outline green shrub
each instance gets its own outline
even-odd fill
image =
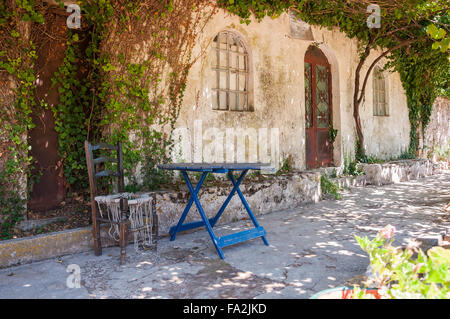
[[[365,173],[360,169],[358,167],[358,162],[356,161],[349,161],[351,162],[344,161],[344,167],[343,174],[346,175],[357,176],[362,175]]]
[[[276,174],[278,175],[281,174],[285,174],[291,172],[293,169],[293,160],[292,156],[289,156],[284,159],[280,169],[278,170]]]
[[[320,180],[321,186],[321,190],[323,194],[327,194],[331,195],[337,200],[342,199],[342,197],[340,193],[339,194],[340,188],[337,183],[330,180],[324,175],[322,175]]]
[[[370,265],[373,277],[365,283],[367,287],[379,289],[380,298],[393,299],[450,299],[450,250],[439,247],[432,247],[426,255],[419,247],[419,243],[414,241],[410,242],[405,249],[393,246],[395,228],[389,224],[377,234],[375,238],[371,240],[367,237],[362,238],[357,236],[354,237],[363,250],[368,253],[370,260]],[[372,296],[366,294],[359,287],[355,287],[353,297],[356,298],[369,298]]]

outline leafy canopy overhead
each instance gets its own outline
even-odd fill
[[[435,40],[448,39],[448,21],[449,3],[445,0],[438,0],[434,1],[426,0],[329,0],[283,0],[279,1],[267,0],[219,0],[219,5],[242,18],[242,22],[250,23],[252,13],[258,21],[266,16],[275,17],[290,9],[297,11],[299,17],[308,23],[330,28],[337,27],[351,38],[357,37],[360,41],[368,41],[372,35],[377,35],[376,43],[383,47],[390,47],[396,45],[400,41],[417,37],[417,35],[426,35],[428,25],[429,40]],[[369,5],[376,5],[380,6],[381,28],[377,29],[371,29],[367,27],[367,19],[373,12],[367,9]],[[448,45],[448,40],[444,42]]]

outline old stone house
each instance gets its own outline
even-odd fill
[[[220,10],[206,26],[197,44],[196,53],[205,52],[191,69],[183,106],[177,124],[176,138],[180,143],[173,158],[183,161],[253,161],[270,162],[278,167],[285,159],[291,159],[293,168],[302,169],[344,164],[344,157],[353,157],[355,144],[355,129],[353,115],[354,72],[358,62],[358,43],[338,31],[308,25],[286,13],[275,19],[267,18],[260,22],[241,24],[238,18]],[[367,153],[385,159],[397,157],[408,147],[410,127],[408,116],[407,100],[398,74],[382,70],[386,61],[382,60],[370,77],[361,111],[361,118]],[[329,131],[331,125],[338,133],[332,148],[330,144]],[[375,52],[368,59],[365,70],[379,54]]]

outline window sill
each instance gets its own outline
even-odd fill
[[[248,110],[230,110],[226,109],[228,110],[216,109],[212,109],[212,111],[224,112],[241,113],[253,113],[254,111],[253,107],[252,109]]]

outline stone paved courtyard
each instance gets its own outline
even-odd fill
[[[343,201],[324,201],[290,210],[276,212],[257,218],[268,233],[269,248],[257,239],[224,249],[226,260],[219,259],[207,233],[203,230],[190,233],[179,234],[176,241],[170,242],[167,236],[159,240],[158,251],[135,252],[132,244],[128,248],[128,263],[120,267],[118,260],[119,247],[104,249],[102,257],[95,257],[92,251],[0,270],[0,298],[229,298],[308,298],[318,291],[360,280],[365,273],[369,262],[367,255],[361,250],[354,239],[354,235],[373,237],[379,229],[388,224],[394,225],[397,229],[396,244],[404,244],[408,238],[435,238],[450,227],[450,215],[442,210],[450,201],[450,172],[423,179],[380,187],[353,188],[343,193]],[[67,288],[67,267],[72,263],[81,267],[81,288]],[[244,220],[217,228],[217,234],[221,235],[248,227],[250,222]]]

